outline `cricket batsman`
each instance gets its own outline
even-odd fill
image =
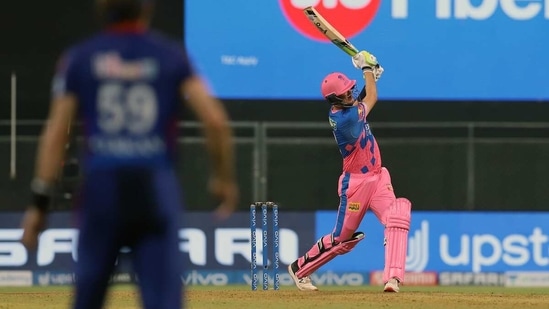
[[[343,74],[336,72],[327,75],[321,82],[321,93],[331,106],[328,114],[333,133],[343,159],[343,170],[338,183],[338,192],[340,200],[335,226],[332,232],[320,238],[309,251],[288,266],[288,270],[298,289],[312,291],[319,290],[311,281],[310,275],[322,266],[337,256],[350,252],[366,235],[357,230],[367,210],[371,209],[377,218],[384,226],[385,264],[383,276],[385,292],[399,292],[400,286],[404,281],[408,234],[411,218],[411,202],[405,198],[396,198],[392,185],[389,172],[382,164],[380,150],[366,118],[377,102],[377,90],[376,83],[384,70],[378,63],[376,57],[366,51],[361,51],[351,59],[354,67],[361,70],[365,81],[365,95],[356,96],[356,80],[352,80]]]

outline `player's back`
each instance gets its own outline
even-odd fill
[[[84,166],[85,170],[102,169],[123,166],[160,167],[170,167],[174,161],[177,126],[178,107],[180,103],[180,86],[182,81],[193,74],[183,47],[156,34],[135,29],[119,29],[115,31],[103,32],[71,49],[65,57],[66,87],[69,92],[76,94],[79,104],[79,118],[82,122],[85,139]]]

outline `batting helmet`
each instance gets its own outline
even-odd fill
[[[324,98],[328,99],[330,102],[330,98],[337,97],[342,95],[353,88],[356,84],[356,80],[352,80],[348,78],[345,74],[338,72],[334,72],[327,75],[323,80],[321,84],[321,92]]]

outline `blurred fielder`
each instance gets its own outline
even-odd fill
[[[335,72],[326,76],[321,85],[321,93],[331,105],[329,113],[329,121],[343,160],[343,172],[339,178],[338,189],[340,200],[335,226],[332,232],[324,236],[304,255],[289,265],[288,270],[299,290],[317,291],[309,276],[319,268],[337,256],[350,252],[366,235],[357,230],[367,210],[371,209],[380,222],[385,226],[385,265],[383,279],[385,283],[384,292],[398,292],[400,285],[404,280],[408,235],[411,217],[411,202],[405,198],[396,198],[388,170],[382,166],[379,148],[367,121],[367,116],[377,102],[377,91],[376,82],[384,71],[374,56],[365,51],[362,51],[352,58],[353,66],[362,70],[365,81],[365,96],[356,97],[356,80],[351,80],[342,73]]]
[[[29,249],[37,246],[39,233],[45,228],[50,193],[63,158],[69,124],[72,118],[77,115],[83,125],[84,138],[83,175],[78,217],[79,232],[74,309],[94,309],[103,307],[108,283],[121,247],[128,246],[131,250],[133,267],[138,277],[143,307],[149,309],[178,309],[182,307],[183,290],[181,277],[183,269],[178,237],[181,200],[175,170],[178,107],[183,97],[204,127],[212,168],[211,188],[222,204],[216,213],[222,218],[231,214],[237,203],[238,193],[234,172],[232,135],[225,111],[220,102],[210,96],[203,83],[193,70],[182,44],[171,41],[158,34],[148,30],[153,4],[151,0],[97,0],[97,7],[105,30],[92,38],[67,50],[59,62],[53,86],[53,96],[48,122],[44,128],[38,150],[35,177],[31,185],[34,200],[26,212],[22,224],[24,231],[22,241]]]

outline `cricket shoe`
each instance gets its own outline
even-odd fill
[[[302,278],[297,278],[296,274],[292,268],[293,263],[288,266],[288,271],[290,275],[294,281],[298,289],[304,291],[318,291],[318,288],[312,284],[310,277],[307,276]]]
[[[384,292],[391,292],[398,293],[399,291],[399,287],[400,283],[396,278],[392,278],[385,284],[384,288]]]

